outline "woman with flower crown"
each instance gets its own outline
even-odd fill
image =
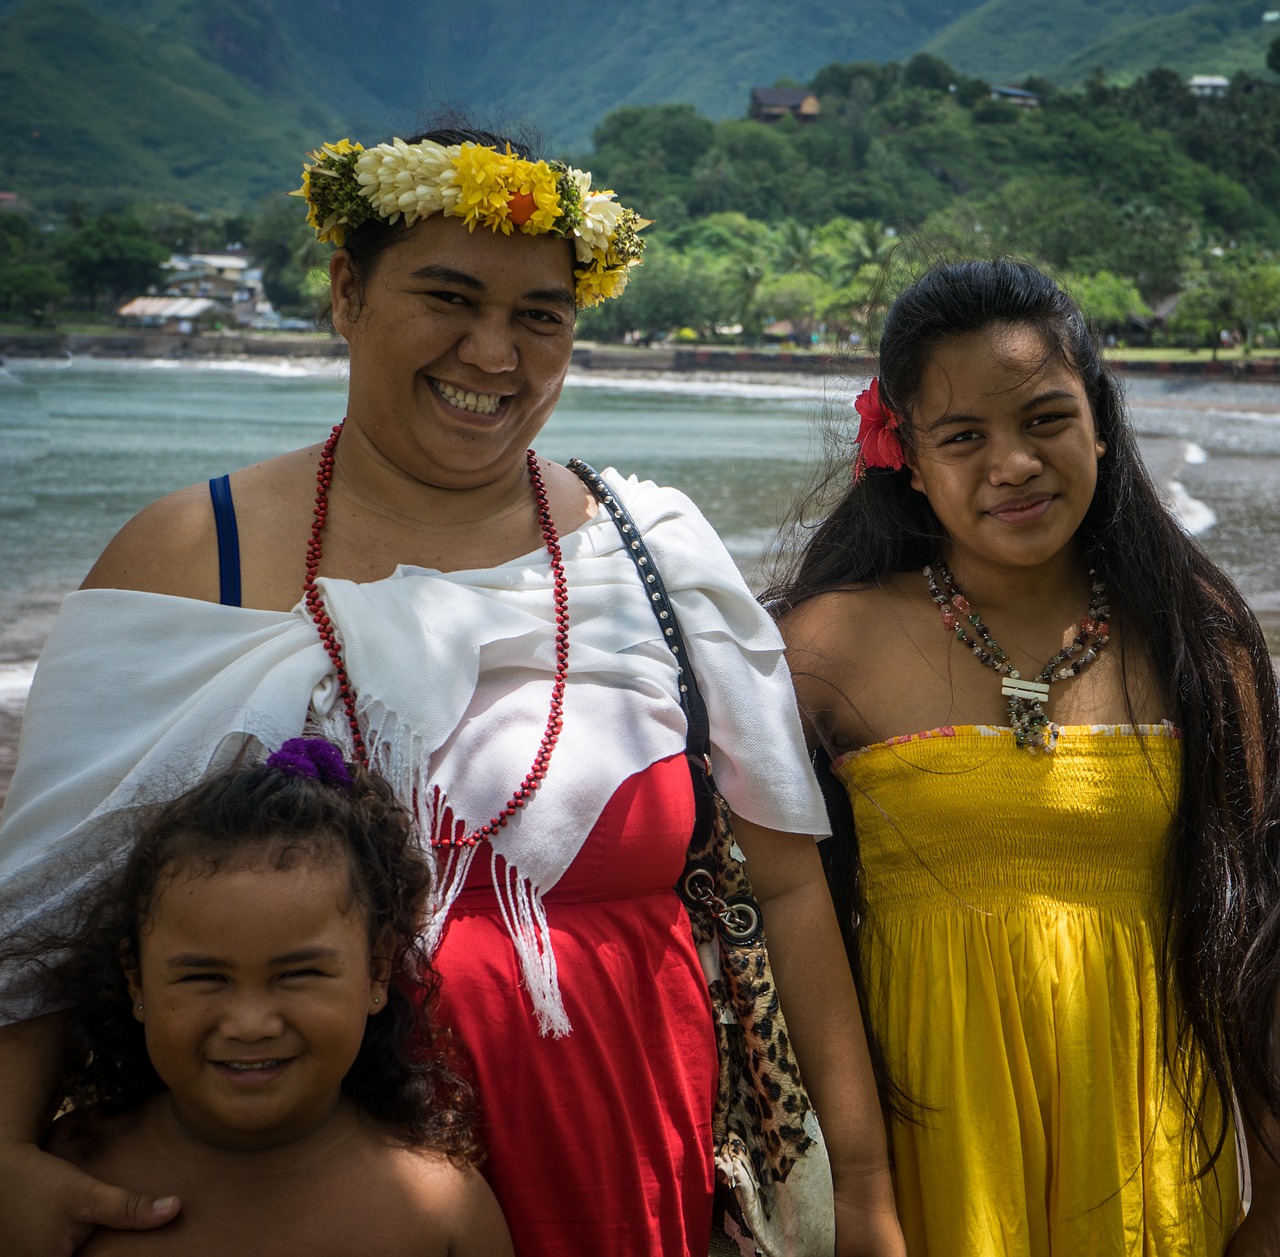
[[[1280,958],[1280,722],[1275,679],[1263,636],[1238,591],[1170,515],[1143,466],[1119,391],[1078,308],[1049,277],[1027,264],[1003,260],[939,265],[902,294],[887,315],[879,349],[880,375],[858,399],[858,450],[835,500],[769,598],[780,612],[802,709],[829,789],[834,833],[828,871],[865,1011],[890,1121],[896,1197],[909,1254],[1044,1257],[1051,1254],[1210,1256],[1229,1246],[1234,1257],[1280,1251],[1280,1079],[1273,1039]],[[1237,1147],[1248,1144],[1253,1206],[1240,1230]]]
[[[487,133],[436,133],[367,150],[344,140],[315,152],[301,190],[320,239],[332,241],[332,319],[351,347],[348,415],[320,443],[160,499],[123,528],[61,613],[33,686],[21,754],[0,836],[0,923],[6,931],[72,911],[78,891],[120,860],[121,818],[142,790],[202,773],[230,741],[323,734],[391,780],[438,860],[425,935],[441,977],[440,1018],[459,1044],[477,1087],[488,1174],[521,1253],[707,1254],[713,1179],[710,1128],[718,1065],[707,987],[684,908],[675,891],[695,815],[681,698],[691,668],[710,709],[710,756],[765,917],[779,996],[831,1157],[839,1253],[898,1253],[884,1133],[856,1003],[812,837],[826,819],[804,747],[780,640],[702,517],[681,493],[606,472],[598,492],[631,511],[631,539],[576,475],[528,450],[553,411],[569,364],[576,310],[620,293],[641,251],[639,218],[579,171],[530,159]],[[94,1226],[143,1229],[163,1225],[181,1207],[87,1179],[37,1150],[60,1019],[34,1001],[0,1035],[0,1249],[11,1256],[71,1251]],[[632,558],[638,532],[662,575],[689,654],[678,658]],[[5,1005],[21,1003],[22,973],[4,973]]]

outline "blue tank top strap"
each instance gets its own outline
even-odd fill
[[[240,551],[235,513],[228,475],[210,479],[209,485],[215,519],[218,549],[220,584],[220,603],[224,605],[241,606]]]

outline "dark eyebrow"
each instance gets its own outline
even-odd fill
[[[523,295],[523,300],[537,304],[550,304],[560,306],[570,310],[576,310],[576,302],[574,296],[566,289],[560,288],[534,290]]]
[[[174,968],[216,969],[220,970],[232,967],[227,959],[195,953],[178,953],[167,958],[166,964]],[[339,953],[337,948],[318,946],[298,949],[272,958],[269,963],[274,966],[304,963],[317,960],[335,958]]]
[[[960,414],[947,413],[928,424],[925,431],[930,434],[945,426],[952,425],[961,425],[980,421],[975,416]]]
[[[450,283],[480,294],[486,290],[485,284],[474,276],[443,265],[429,264],[410,272],[408,279]],[[575,297],[568,289],[558,287],[532,290],[523,294],[520,300],[537,304],[552,304],[576,311]]]
[[[1023,410],[1029,410],[1041,404],[1063,400],[1078,400],[1077,395],[1066,389],[1050,389],[1030,399],[1023,404]]]
[[[198,968],[205,969],[209,968],[220,969],[228,967],[228,963],[225,959],[194,953],[178,953],[167,958],[166,964],[175,968]]]
[[[446,266],[435,264],[429,264],[410,272],[408,278],[412,280],[432,280],[456,284],[472,291],[481,292],[486,287],[480,280],[469,274]]]
[[[306,963],[311,961],[332,959],[340,955],[339,949],[332,947],[318,945],[310,948],[303,948],[272,958],[271,965],[284,965]]]
[[[1024,402],[1021,409],[1025,412],[1044,404],[1065,400],[1078,401],[1076,394],[1066,389],[1049,389]],[[924,431],[932,433],[946,425],[961,425],[980,421],[979,417],[966,414],[947,413],[929,424]]]

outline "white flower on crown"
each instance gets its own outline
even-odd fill
[[[583,263],[602,258],[614,236],[622,208],[616,201],[612,192],[591,192],[590,173],[571,168],[567,173],[580,193],[582,210],[580,222],[574,227],[575,249],[578,260]]]
[[[457,178],[453,163],[460,150],[458,146],[446,147],[427,140],[411,146],[398,137],[390,143],[381,144],[365,151],[356,161],[355,170],[361,193],[392,224],[402,213],[407,227],[448,207],[458,198]]]

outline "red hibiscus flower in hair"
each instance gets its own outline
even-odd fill
[[[878,378],[873,378],[869,387],[856,398],[854,406],[861,419],[857,436],[858,452],[854,463],[853,474],[855,482],[861,481],[868,466],[896,470],[905,466],[903,447],[896,431],[901,421],[900,417],[881,402]]]

